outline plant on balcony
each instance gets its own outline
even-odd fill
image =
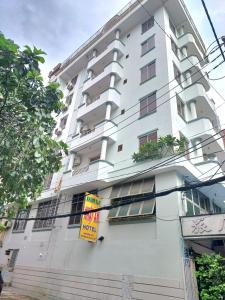
[[[200,297],[203,300],[220,300],[224,299],[225,293],[225,259],[221,256],[217,254],[209,255],[203,254],[195,259],[198,267],[198,272],[197,270],[196,275],[198,282]]]
[[[150,141],[140,146],[139,151],[139,152],[132,154],[132,158],[134,162],[138,162],[143,161],[147,159],[155,160],[156,159],[160,159],[164,157],[176,154],[180,154],[184,152],[186,147],[186,142],[187,144],[186,138],[183,137],[179,139],[176,138],[171,135],[161,136],[157,141]]]

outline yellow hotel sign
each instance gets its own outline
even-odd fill
[[[94,212],[96,213],[85,214],[87,215],[82,215],[81,221],[80,234],[80,239],[86,240],[91,242],[95,242],[97,241],[98,233],[99,213],[100,212]],[[100,207],[100,198],[97,196],[92,194],[86,193],[83,210],[86,211],[98,208]]]

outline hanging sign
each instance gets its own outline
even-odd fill
[[[99,216],[99,212],[93,212],[95,213],[91,213],[82,215],[81,221],[80,234],[80,239],[86,240],[92,242],[97,242],[98,232]],[[97,196],[92,194],[86,193],[83,210],[86,211],[99,208],[100,206],[100,198]]]

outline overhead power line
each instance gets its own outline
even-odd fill
[[[86,214],[94,213],[105,210],[111,210],[111,209],[131,204],[141,202],[143,201],[143,198],[138,198],[140,199],[135,199],[118,201],[118,203],[109,205],[102,206],[98,208],[89,210],[87,211],[83,211],[75,213],[63,214],[52,216],[46,217],[42,217],[20,218],[9,218],[1,217],[0,219],[9,219],[19,221],[45,220],[54,219],[65,218],[75,216],[88,215]],[[147,201],[160,197],[166,196],[174,192],[178,192],[187,191],[191,189],[199,188],[209,186],[216,184],[225,180],[225,176],[222,176],[215,179],[210,180],[186,186],[181,186],[168,189],[155,193],[150,194],[148,198],[144,200]]]
[[[158,168],[170,165],[176,161],[177,159],[181,158],[185,155],[190,154],[195,151],[203,147],[201,146],[199,147],[193,146],[179,154],[168,158],[162,162],[159,163],[155,165],[150,168],[143,170],[142,172],[146,173],[146,171],[150,171],[158,169]],[[114,179],[119,177],[129,175],[134,173],[133,172],[129,173],[115,176],[107,177],[107,179]],[[138,176],[143,175],[138,172],[138,173],[120,181],[120,184],[138,175]],[[73,188],[82,184],[84,184],[87,182],[81,182],[83,183],[73,185],[65,186],[66,189],[74,187]],[[222,136],[208,143],[204,144],[204,146],[207,146],[222,138]],[[58,205],[61,205],[65,203],[72,202],[72,199],[68,200],[59,202]],[[98,192],[102,191],[111,187],[113,187],[113,184],[102,189],[98,189]],[[201,141],[203,143],[209,140],[213,137],[210,136],[210,137],[206,139]],[[51,204],[48,206],[45,207],[47,208],[55,207],[55,206]],[[202,176],[209,172],[211,170],[207,171],[200,176]],[[79,203],[83,203],[83,200],[76,202]],[[32,210],[39,209],[37,208],[32,208]],[[200,142],[197,146],[201,145],[201,143]],[[218,134],[217,132],[214,136],[216,135]],[[214,168],[215,167],[211,168],[214,169]],[[218,151],[221,152],[223,151]]]
[[[219,39],[216,32],[215,28],[212,21],[208,10],[204,0],[201,0],[202,4],[206,14],[212,30],[217,42],[219,48],[221,52],[221,54],[225,62],[225,57],[221,46],[219,40]]]

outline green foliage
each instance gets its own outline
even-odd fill
[[[139,151],[138,153],[134,153],[132,157],[134,162],[137,162],[142,161],[147,159],[151,159],[153,160],[158,159],[175,154],[179,154],[184,152],[185,151],[186,143],[187,142],[185,138],[178,139],[170,135],[166,135],[168,136],[161,137],[156,141],[150,141],[140,146]]]
[[[204,254],[196,258],[196,261],[200,269],[196,272],[196,276],[199,284],[200,296],[202,300],[222,300],[225,295],[225,259],[219,255],[215,254],[209,255]]]
[[[10,207],[9,211],[10,216],[17,206],[26,207],[28,198],[34,199],[41,193],[44,179],[47,175],[60,169],[63,152],[67,153],[67,146],[62,142],[58,142],[52,139],[52,133],[55,126],[55,122],[53,115],[59,113],[63,106],[61,100],[63,95],[57,83],[51,83],[46,86],[44,86],[39,67],[39,63],[44,63],[43,51],[35,47],[32,49],[27,45],[23,51],[11,40],[5,38],[3,34],[0,34],[0,143],[0,207]]]

